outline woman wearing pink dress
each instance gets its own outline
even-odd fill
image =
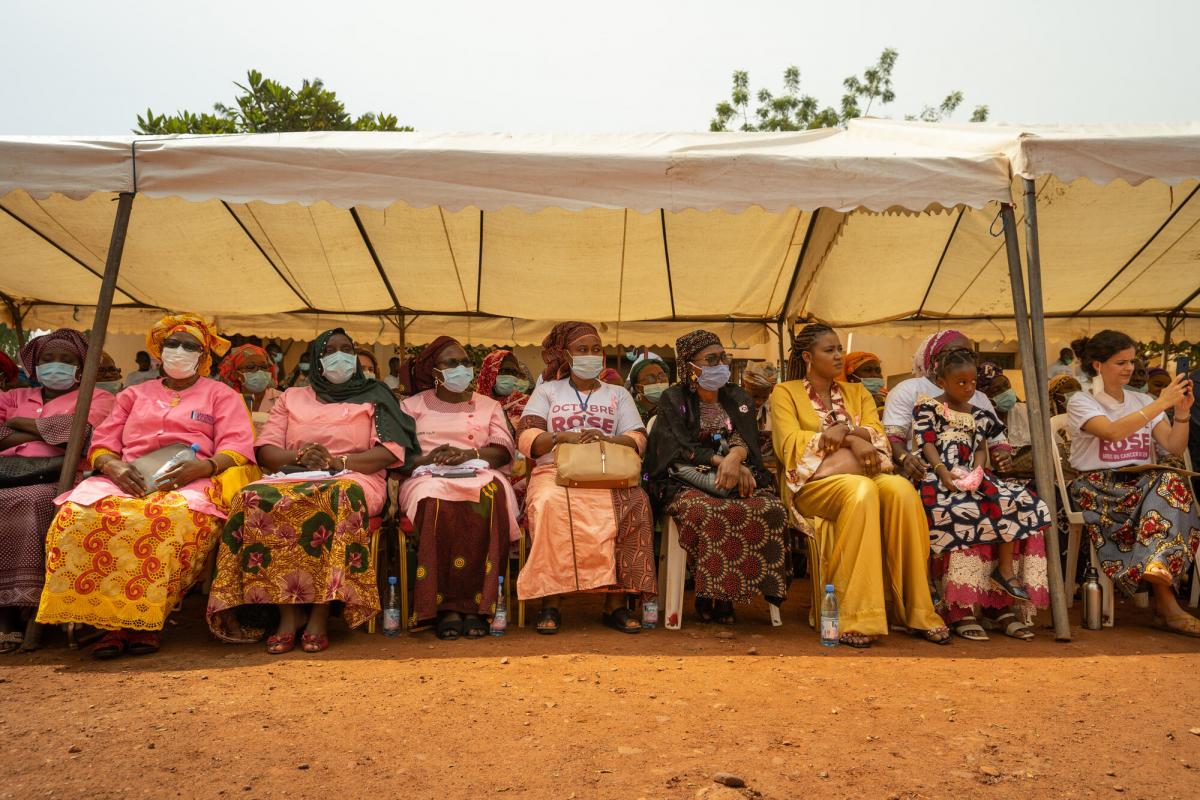
[[[275,604],[281,616],[276,633],[268,638],[268,653],[281,654],[294,650],[299,629],[302,650],[316,653],[328,648],[327,623],[332,602],[342,602],[345,622],[353,629],[380,612],[375,564],[370,561],[369,518],[380,516],[386,501],[386,470],[403,465],[417,450],[412,419],[401,410],[387,385],[364,376],[352,339],[340,327],[321,334],[310,347],[307,359],[313,365],[308,386],[289,388],[276,401],[257,441],[257,459],[267,477],[245,488],[234,501],[221,537],[216,578],[209,597],[208,620],[214,636],[231,642],[258,640],[265,632],[241,627],[235,610],[242,605]]]
[[[20,358],[28,375],[37,377],[42,385],[37,388],[16,388],[0,394],[0,456],[6,459],[63,457],[79,396],[78,387],[80,369],[86,357],[89,342],[80,332],[64,328],[31,340],[21,348]],[[0,563],[0,653],[17,649],[23,643],[23,615],[37,607],[45,576],[44,554],[46,533],[54,516],[58,481],[56,475],[49,481],[0,489]],[[93,392],[86,435],[108,415],[114,404],[114,395],[98,389]]]
[[[127,388],[116,396],[114,411],[95,429],[88,458],[97,475],[83,481],[71,492],[56,499],[60,506],[46,539],[47,569],[37,617],[40,623],[85,623],[109,631],[92,650],[98,659],[157,652],[166,619],[190,586],[199,580],[228,510],[228,500],[251,476],[254,431],[241,396],[225,384],[202,376],[210,371],[212,353],[223,354],[230,346],[208,323],[192,314],[166,316],[149,331],[146,345],[155,358],[161,358],[166,377]],[[176,465],[151,486],[131,462],[171,445],[196,445],[196,458]]]
[[[426,347],[409,368],[414,394],[401,405],[415,420],[423,455],[410,461],[405,468],[417,471],[401,485],[400,503],[420,536],[414,597],[416,620],[437,618],[437,636],[442,639],[477,638],[488,634],[485,618],[494,614],[498,591],[498,579],[511,541],[519,536],[516,499],[507,475],[516,448],[501,403],[470,390],[474,375],[473,363],[461,344],[448,337],[440,337]],[[431,468],[472,465],[475,474],[463,477],[444,477],[426,472]]]

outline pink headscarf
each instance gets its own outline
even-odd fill
[[[913,365],[913,372],[915,376],[927,377],[933,373],[936,359],[948,343],[957,338],[968,338],[959,331],[951,329],[935,333],[925,339],[918,348],[914,356]]]

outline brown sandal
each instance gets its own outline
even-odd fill
[[[104,660],[116,658],[125,654],[128,642],[128,636],[124,630],[108,631],[92,648],[91,652],[94,658]]]

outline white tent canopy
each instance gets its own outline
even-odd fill
[[[477,343],[535,344],[557,319],[579,318],[602,322],[609,342],[663,344],[701,323],[742,344],[761,343],[779,319],[800,317],[909,334],[953,322],[989,339],[1010,337],[1012,306],[1002,240],[991,235],[999,203],[1020,199],[1018,175],[1037,176],[1047,327],[1056,339],[1089,327],[1117,325],[1136,335],[1158,338],[1157,316],[1198,314],[1195,252],[1200,252],[1200,199],[1193,199],[1200,173],[1200,126],[1069,128],[933,125],[862,119],[844,129],[800,133],[565,136],[322,133],[213,137],[0,138],[0,292],[28,313],[28,325],[89,324],[107,251],[117,192],[136,192],[111,323],[112,330],[142,332],[161,308],[193,310],[215,318],[228,331],[302,338],[339,323],[364,340],[395,341],[400,323],[413,344],[447,332]]]

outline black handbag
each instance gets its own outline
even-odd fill
[[[27,456],[0,456],[0,488],[10,488],[51,483],[56,483],[59,479],[64,462],[64,456],[36,457],[28,457]]]
[[[721,489],[716,486],[716,469],[702,469],[683,462],[678,462],[668,467],[668,474],[674,479],[716,497],[729,498],[738,488]]]

